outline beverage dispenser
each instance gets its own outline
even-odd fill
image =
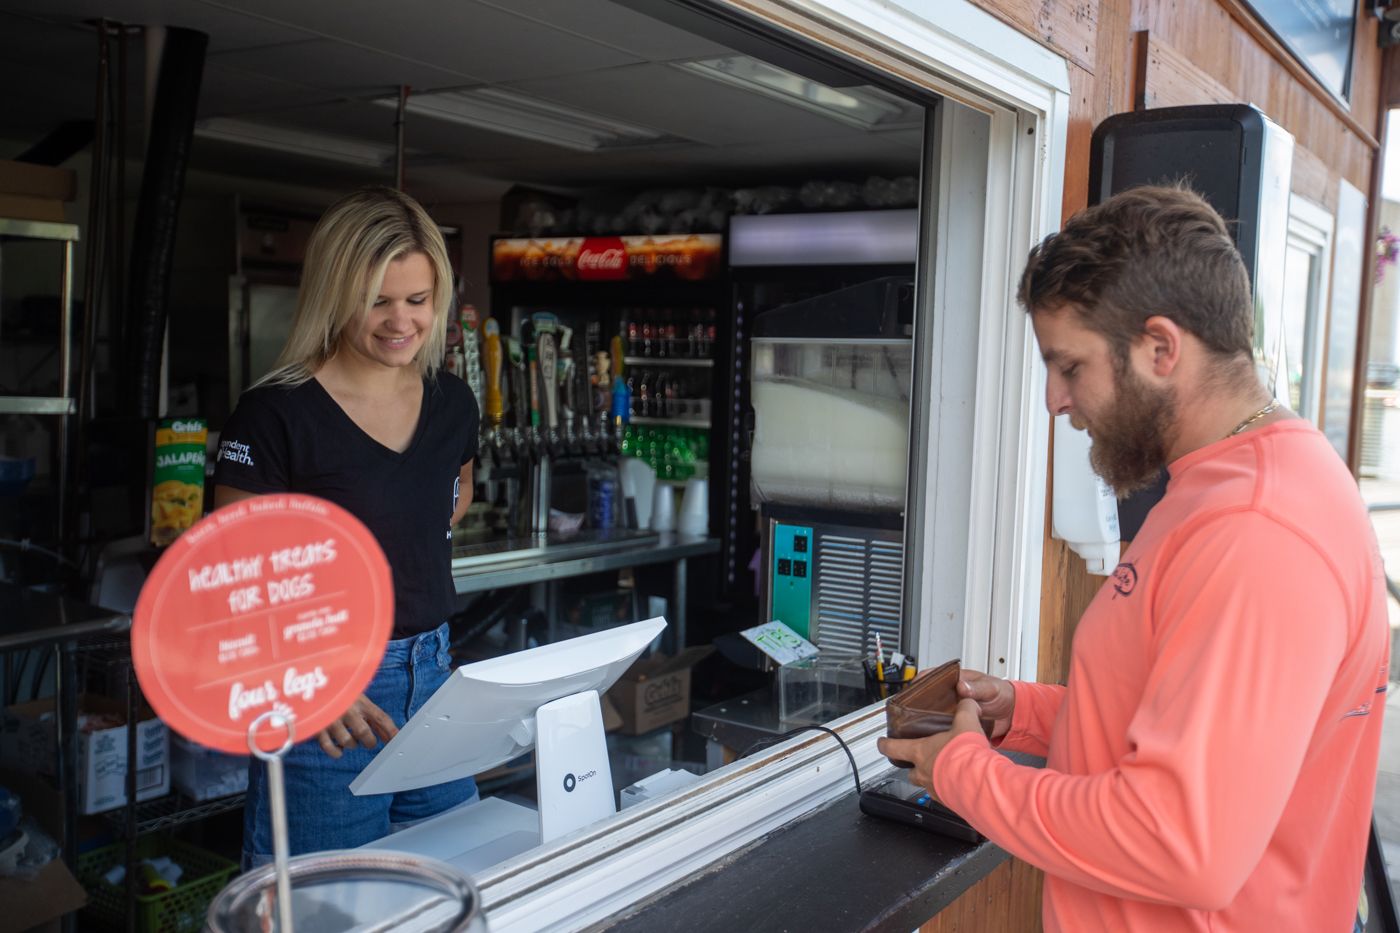
[[[878,632],[887,647],[902,643],[903,525],[907,476],[912,349],[913,279],[907,275],[881,278],[767,311],[757,318],[753,329],[751,387],[754,416],[751,457],[753,498],[762,518],[763,602],[766,619],[778,619],[819,646],[864,653]]]

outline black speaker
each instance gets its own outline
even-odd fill
[[[1114,115],[1101,122],[1092,135],[1088,204],[1094,205],[1118,192],[1141,185],[1184,182],[1200,194],[1225,218],[1246,266],[1258,308],[1262,299],[1280,288],[1288,219],[1287,199],[1292,157],[1292,138],[1257,109],[1245,104],[1222,104],[1142,110]],[[1156,485],[1119,501],[1120,535],[1126,541],[1135,536],[1148,512],[1164,493],[1167,477],[1164,469]]]

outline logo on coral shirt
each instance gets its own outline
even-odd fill
[[[1132,563],[1125,562],[1119,564],[1112,573],[1113,586],[1117,594],[1125,597],[1131,595],[1138,582],[1138,574],[1135,567]]]

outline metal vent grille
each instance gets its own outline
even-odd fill
[[[818,532],[816,543],[816,567],[813,581],[816,625],[812,640],[819,646],[863,654],[873,649],[875,632],[879,633],[886,650],[900,650],[903,552],[902,541]]]

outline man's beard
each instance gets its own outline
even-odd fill
[[[1155,390],[1137,377],[1130,368],[1125,367],[1115,375],[1115,398],[1110,408],[1090,425],[1092,437],[1090,459],[1092,468],[1112,488],[1120,499],[1153,484],[1167,461],[1168,433],[1176,418],[1176,394],[1170,389]]]

